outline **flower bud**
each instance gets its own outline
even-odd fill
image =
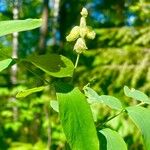
[[[69,42],[74,41],[79,37],[80,33],[80,27],[79,26],[75,26],[71,31],[70,33],[66,38],[67,41]]]
[[[80,35],[83,39],[86,35],[87,33],[87,27],[80,27]]]
[[[86,27],[86,21],[85,17],[81,17],[80,22],[80,27]]]
[[[84,17],[87,17],[88,13],[87,9],[85,8],[83,8],[80,14]]]
[[[78,53],[80,54],[81,53],[87,49],[87,47],[84,39],[83,38],[79,38],[76,42],[74,46],[74,50]]]
[[[94,39],[96,35],[96,33],[94,32],[95,31],[89,28],[87,30],[87,38],[90,39]]]

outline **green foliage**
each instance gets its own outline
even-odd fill
[[[98,47],[102,47],[100,49],[96,49],[92,51],[91,52],[87,57],[91,56],[91,59],[94,58],[92,62],[91,61],[92,72],[90,72],[91,75],[88,74],[89,78],[97,75],[96,74],[100,75],[96,78],[98,82],[95,82],[95,83],[94,87],[98,89],[98,87],[101,88],[102,92],[107,93],[114,93],[122,95],[122,86],[125,84],[132,87],[137,87],[141,88],[141,90],[148,92],[149,90],[149,69],[148,65],[149,59],[149,53],[147,50],[149,46],[149,42],[148,42],[150,39],[147,33],[149,33],[149,27],[141,27],[143,28],[137,27],[123,27],[121,28],[98,29],[97,32],[97,41]],[[84,73],[83,75],[84,79],[86,77],[86,73]],[[139,43],[135,42],[139,39],[141,39]],[[143,42],[145,41],[146,43]]]
[[[119,110],[123,110],[121,109],[123,108],[121,103],[120,100],[112,96],[104,95],[99,96],[94,90],[88,87],[86,87],[84,88],[85,94],[87,97],[89,103],[103,103],[113,109]]]
[[[47,54],[42,56],[34,55],[28,57],[18,64],[17,84],[14,86],[11,82],[11,74],[6,70],[2,70],[13,64],[10,59],[4,60],[9,57],[3,56],[3,61],[0,62],[0,71],[4,71],[0,75],[0,113],[0,128],[2,129],[0,135],[0,149],[4,150],[9,149],[7,146],[11,147],[10,149],[47,149],[49,135],[51,140],[51,149],[67,149],[66,139],[62,131],[62,127],[59,123],[59,119],[56,113],[49,109],[49,102],[54,110],[60,113],[62,125],[70,145],[81,149],[98,149],[98,142],[94,124],[90,108],[91,107],[95,123],[103,138],[99,139],[101,149],[127,149],[123,140],[117,132],[122,133],[121,135],[125,140],[128,145],[129,149],[143,149],[139,136],[133,126],[127,118],[126,110],[129,116],[142,132],[146,148],[149,149],[149,120],[150,114],[149,109],[135,106],[123,108],[121,102],[128,106],[132,103],[136,103],[123,96],[123,85],[127,85],[131,87],[137,88],[149,94],[150,86],[150,70],[149,66],[150,56],[149,50],[150,42],[150,28],[143,25],[149,25],[149,2],[145,0],[128,2],[120,0],[114,1],[106,0],[95,5],[92,0],[89,6],[92,18],[96,14],[96,19],[100,9],[100,15],[105,15],[103,19],[92,21],[91,23],[99,28],[96,31],[98,35],[93,44],[87,42],[88,47],[96,48],[88,51],[80,57],[81,61],[78,68],[74,70],[74,66],[70,60],[61,55]],[[79,16],[79,7],[76,7],[86,2],[80,1],[77,5],[76,1],[70,1],[62,0],[60,4],[59,25],[52,22],[47,23],[49,27],[48,32],[49,41],[45,41],[47,46],[48,51],[55,50],[55,46],[51,47],[52,41],[56,39],[56,44],[63,45],[63,53],[68,55],[73,52],[68,45],[63,43],[65,38],[66,32]],[[8,49],[11,53],[12,45],[11,46],[12,36],[2,36],[10,33],[28,30],[41,26],[41,19],[29,19],[27,20],[1,21],[0,26],[0,34],[1,38],[0,46],[4,55],[8,54]],[[41,87],[29,89],[35,85],[35,87],[43,85],[42,79],[46,78],[47,84],[54,80],[60,80],[52,77],[73,77],[72,81],[68,78],[62,80],[77,85],[81,88],[89,82],[93,77],[96,77],[92,85],[95,90],[86,86],[85,96],[80,92],[79,88],[74,88],[70,89],[66,92],[64,92],[66,85],[59,85],[61,90],[56,89],[58,101],[54,101],[55,97],[55,90],[51,87],[45,90]],[[37,48],[37,42],[42,35],[34,31],[34,32],[19,33],[19,54],[24,57],[24,53],[28,55]],[[22,1],[21,10],[19,14],[21,18],[33,18],[41,16],[40,11],[42,7],[40,0],[35,1]],[[137,105],[149,104],[149,99],[147,95],[137,90],[133,90],[125,87],[125,95],[132,98],[143,102]],[[125,25],[126,19],[128,19],[123,17],[131,13],[136,16],[134,25],[141,25],[138,27],[119,27]],[[79,46],[84,49],[86,48],[84,41],[81,38],[77,43],[75,50]],[[0,18],[9,20],[10,16],[7,16],[10,12],[0,13]],[[14,100],[18,91],[22,91],[17,95],[25,97],[26,101]],[[52,38],[56,35],[52,32],[60,33],[60,40],[57,44],[57,39]],[[26,67],[28,71],[24,70],[24,61],[27,61],[33,64]],[[92,38],[96,35],[94,32],[86,36]],[[106,105],[115,110],[121,110],[116,115],[116,111],[107,108]],[[39,69],[43,70],[47,74],[43,76]],[[80,29],[81,36],[84,36],[84,30]],[[116,119],[115,118],[121,114],[125,114],[120,117]],[[29,97],[24,96],[35,93]],[[52,8],[50,15],[54,12]],[[88,23],[91,18],[87,18]],[[100,26],[106,27],[108,28],[100,28]],[[31,75],[31,71],[35,76]],[[118,132],[109,129],[111,128]],[[85,97],[87,97],[88,104]],[[37,143],[40,138],[41,141]],[[76,31],[75,34],[79,35]],[[6,54],[4,49],[7,50]],[[60,52],[62,51],[56,48]],[[108,95],[114,95],[115,97]],[[113,26],[113,28],[108,27]]]
[[[149,129],[150,125],[150,110],[148,108],[144,108],[140,106],[130,106],[132,107],[127,107],[126,109],[128,114],[133,121],[136,125],[141,131],[143,138],[145,146],[145,150],[149,150],[150,148],[150,127]]]
[[[2,71],[8,67],[12,61],[12,59],[6,59],[1,61],[0,62],[0,71]]]
[[[104,101],[102,102],[108,106],[113,109],[120,110],[122,109],[122,105],[120,101],[116,98],[112,96],[105,95],[102,95],[101,94],[100,99]]]
[[[46,144],[41,141],[39,141],[33,145],[29,143],[14,142],[11,146],[12,147],[7,150],[48,150],[47,146],[46,145]]]
[[[56,93],[59,104],[59,109],[61,124],[62,122],[63,129],[66,135],[67,140],[69,143],[71,147],[71,149],[76,150],[98,150],[99,148],[99,143],[97,137],[96,131],[93,120],[90,108],[87,102],[86,101],[85,97],[80,91],[78,88],[73,88],[68,85],[63,84],[59,84],[56,89]]]
[[[50,102],[50,106],[57,112],[59,112],[59,110],[58,101],[54,100],[51,100]]]
[[[85,86],[84,89],[85,96],[86,96],[88,101],[90,104],[95,102],[99,102],[103,103],[103,101],[99,98],[100,96],[96,93],[98,92],[96,92],[91,88],[87,86]]]
[[[15,32],[19,32],[29,30],[34,29],[41,26],[42,24],[42,20],[40,19],[28,19],[24,20],[17,20],[1,21],[0,24],[0,36],[2,36]]]
[[[140,91],[133,89],[130,90],[126,85],[124,88],[124,91],[125,95],[132,98],[143,102],[146,103],[150,104],[150,100],[147,95]]]
[[[148,108],[144,108],[139,106],[132,106],[124,109],[118,114],[114,116],[109,118],[106,122],[111,120],[113,119],[122,113],[126,110],[127,110],[128,114],[136,125],[139,127],[142,133],[144,142],[146,146],[146,149],[150,149],[150,145],[149,140],[150,133],[149,126],[150,126],[149,122],[150,112]],[[123,108],[122,107],[121,103],[115,103],[116,98],[115,98],[111,96],[104,95],[100,96],[92,89],[86,86],[84,87],[85,95],[86,95],[89,102],[90,103],[94,103],[98,102],[103,103],[111,107],[112,108],[119,107],[116,105],[120,104],[121,108]],[[114,148],[112,147],[120,144],[115,143],[116,142],[122,143],[121,141],[119,142],[119,137],[116,137],[117,135],[118,134],[113,131],[112,133],[110,129],[106,129],[106,131],[107,132],[103,132],[103,130],[105,131],[105,129],[104,128],[101,133],[103,133],[106,137],[105,141],[104,138],[100,136],[100,141],[104,140],[105,144],[100,146],[104,147],[102,149],[108,149],[106,150],[115,149],[115,146]],[[137,105],[141,105],[147,103],[149,104],[149,99],[147,95],[146,95],[142,92],[134,89],[130,90],[126,85],[124,88],[124,92],[126,96],[131,97],[142,102],[141,103]],[[121,148],[122,149],[127,149],[125,143],[123,142],[125,144],[121,144],[124,148]],[[115,137],[114,139],[110,137]],[[115,135],[112,134],[116,133],[115,134]],[[103,126],[103,121],[102,124]],[[107,148],[106,147],[107,144]],[[119,145],[119,149],[120,147]]]
[[[6,124],[5,124],[4,128],[7,130],[13,130],[11,131],[16,132],[21,128],[22,124],[21,122],[17,121],[15,122],[9,122]],[[5,115],[5,117],[6,117],[6,116]],[[8,116],[7,115],[7,117],[8,117]]]
[[[29,61],[30,62],[34,65],[42,70],[47,73],[47,74],[52,76],[61,78],[62,77],[71,77],[73,74],[74,66],[72,62],[67,58],[61,55],[53,54],[47,54],[45,55],[40,55],[42,56],[34,55],[33,55],[29,57],[26,59],[25,60],[25,61]]]
[[[134,46],[130,46],[130,47],[125,45],[125,47],[117,48],[116,48],[114,44],[113,47],[109,46],[106,48],[92,49],[94,50],[89,51],[85,54],[83,58],[85,62],[82,62],[81,65],[78,70],[78,74],[76,80],[80,85],[80,86],[84,86],[85,85],[93,78],[95,78],[95,82],[93,82],[92,87],[103,94],[114,94],[122,97],[123,95],[122,86],[127,85],[134,88],[137,88],[144,92],[148,94],[149,93],[150,85],[150,67],[149,69],[150,54],[148,50],[148,48],[142,48]],[[107,35],[109,38],[109,34],[104,34]],[[89,70],[86,69],[89,67]],[[112,36],[112,40],[114,39]]]
[[[38,87],[34,88],[21,91],[18,93],[17,92],[16,98],[24,98],[29,95],[33,93],[39,92],[44,90],[46,87],[44,86],[40,86],[42,87]]]
[[[150,40],[149,36],[148,36],[150,33],[150,27],[148,26],[145,27],[141,27],[143,28],[137,27],[131,27],[113,28],[106,29],[104,28],[100,29],[96,29],[96,32],[98,37],[97,39],[99,43],[97,44],[100,45],[102,47],[106,47],[107,44],[107,47],[120,47],[128,45],[131,46],[131,45],[142,46],[149,46]]]
[[[99,139],[102,141],[101,148],[99,149],[104,150],[127,150],[127,148],[126,144],[122,138],[117,132],[112,130],[108,128],[104,128],[106,129],[103,129],[98,132],[100,132]]]
[[[150,11],[150,2],[147,0],[138,0],[140,1],[136,1],[131,5],[129,7],[129,11],[134,14],[137,14],[138,16],[138,18],[136,18],[136,24],[137,24],[141,25],[144,21],[145,20],[149,20],[150,19],[149,15]],[[146,25],[149,25],[149,22],[145,22]]]

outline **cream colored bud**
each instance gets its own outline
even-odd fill
[[[79,26],[75,26],[75,28],[74,26],[70,33],[66,38],[67,41],[69,42],[74,41],[79,37],[80,33],[80,27]]]
[[[85,8],[83,8],[81,12],[81,14],[83,17],[87,17],[88,13],[87,9]]]
[[[93,29],[92,31],[92,28],[87,28],[87,38],[90,39],[94,39],[96,35],[96,34]]]
[[[87,33],[87,38],[90,39],[94,39],[96,35],[97,34],[93,31]]]
[[[86,35],[87,33],[87,27],[80,27],[80,35],[83,39]]]
[[[79,38],[76,42],[74,46],[74,50],[78,53],[81,53],[87,49],[88,49],[86,45],[85,40],[83,38]]]
[[[80,22],[80,27],[86,27],[86,21],[85,17],[81,17]]]

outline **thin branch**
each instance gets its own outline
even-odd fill
[[[97,127],[105,125],[107,123],[118,116],[124,112],[125,112],[125,109],[122,110],[117,114],[111,117],[104,122],[103,123],[99,123],[97,126]]]
[[[42,81],[44,80],[49,86],[50,84],[50,82],[45,79],[42,78],[37,74],[31,70],[25,65],[24,65],[26,69],[38,78]]]
[[[136,105],[137,106],[141,106],[145,104],[145,102],[142,102]]]
[[[104,126],[104,125],[118,116],[124,112],[125,112],[125,108],[123,109],[117,114],[111,117],[104,122],[101,123],[101,122],[97,124],[96,128],[97,127]],[[136,105],[134,106],[141,106],[145,104],[145,102],[142,102]]]
[[[77,56],[74,69],[76,69],[79,61],[80,55],[81,54],[77,54]]]

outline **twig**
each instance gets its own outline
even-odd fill
[[[97,127],[105,125],[105,124],[115,118],[121,114],[126,110],[124,109],[122,110],[117,114],[111,117],[107,120],[105,122],[101,123],[98,124]]]
[[[77,54],[77,56],[74,69],[76,69],[79,61],[80,54]]]

